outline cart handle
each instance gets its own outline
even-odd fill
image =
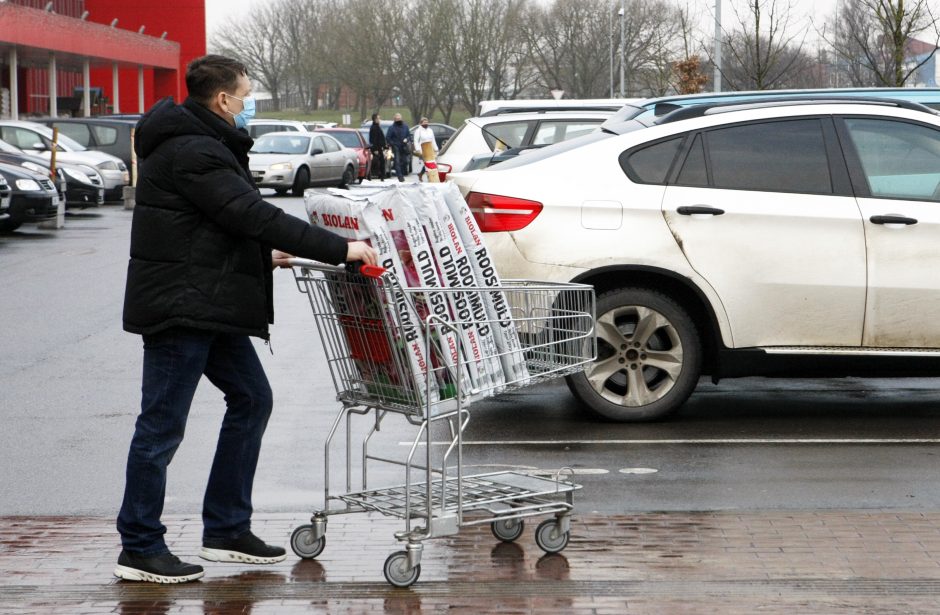
[[[367,277],[378,279],[387,271],[382,266],[362,264],[360,260],[349,263],[345,266],[332,266],[312,260],[294,257],[288,260],[291,267],[311,268],[320,270],[347,271],[360,274]]]

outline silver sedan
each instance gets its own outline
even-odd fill
[[[273,188],[279,195],[291,190],[293,195],[302,196],[305,189],[313,185],[333,185],[344,187],[355,181],[357,176],[358,158],[356,151],[344,147],[334,138],[328,135],[293,132],[276,132],[263,135],[257,139],[249,153],[249,168],[258,187]]]

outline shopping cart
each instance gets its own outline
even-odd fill
[[[391,554],[384,563],[385,578],[394,586],[407,587],[419,579],[423,540],[456,534],[460,527],[490,523],[493,534],[500,540],[511,543],[523,533],[525,517],[554,515],[536,527],[535,542],[547,553],[559,553],[568,543],[575,485],[570,468],[548,473],[509,471],[464,475],[462,446],[471,403],[493,395],[581,371],[596,356],[594,288],[584,285],[510,280],[495,288],[404,288],[390,271],[366,266],[354,271],[296,258],[292,262],[297,288],[308,297],[341,407],[325,443],[324,510],[315,510],[310,523],[294,529],[290,545],[299,558],[314,558],[324,550],[328,515],[373,511],[404,520],[405,528],[394,535],[406,548]],[[459,310],[430,310],[431,305],[460,306],[483,300],[505,300],[511,308],[519,348],[485,356],[465,341],[507,322],[453,317]],[[403,460],[371,452],[368,446],[386,418],[402,416],[416,433]],[[345,492],[336,494],[331,490],[330,471],[334,437],[345,418]],[[361,443],[361,489],[352,491],[353,445],[352,416],[374,414],[373,423]],[[404,472],[404,484],[369,489],[368,465],[381,464]],[[513,378],[492,378],[492,365],[514,366]],[[414,369],[408,352],[423,350],[423,371]],[[432,431],[447,433],[444,447],[433,446]]]

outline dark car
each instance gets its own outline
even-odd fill
[[[5,221],[10,219],[9,208],[10,210],[10,205],[11,189],[4,176],[0,175],[0,225],[2,225]]]
[[[82,208],[99,205],[104,202],[104,190],[102,178],[96,170],[86,165],[59,163],[56,170],[56,183],[62,196],[65,200],[67,208],[78,207]],[[49,160],[42,157],[27,154],[3,141],[0,141],[0,162],[19,166],[42,175],[49,175]]]
[[[130,119],[109,117],[105,118],[95,117],[91,118],[43,118],[34,121],[59,129],[59,131],[88,149],[105,152],[121,159],[129,170],[131,166],[131,135],[137,123],[137,119]]]
[[[11,232],[25,223],[35,223],[56,218],[59,201],[59,193],[52,181],[47,177],[19,166],[0,163],[0,173],[9,185],[11,190],[10,203],[8,210],[9,218],[0,221],[0,232]]]

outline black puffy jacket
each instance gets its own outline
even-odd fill
[[[148,335],[173,326],[185,326],[268,338],[268,325],[273,322],[271,247],[299,256],[334,264],[345,261],[347,243],[337,235],[299,219],[262,200],[247,167],[252,138],[190,98],[178,106],[169,98],[159,101],[137,124],[134,147],[141,161],[132,226],[123,320],[125,331]]]

